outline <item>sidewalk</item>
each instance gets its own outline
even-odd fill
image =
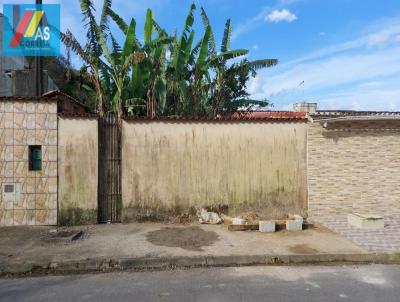
[[[282,231],[272,234],[267,234],[256,232],[230,232],[225,225],[203,225],[195,224],[183,226],[179,225],[151,224],[115,224],[113,225],[98,225],[57,229],[58,233],[50,232],[55,228],[47,227],[18,227],[0,228],[0,274],[16,273],[21,274],[33,272],[44,273],[80,272],[116,269],[141,269],[166,268],[178,266],[185,267],[293,263],[317,263],[334,261],[349,262],[393,262],[399,259],[398,254],[373,254],[342,237],[322,227],[317,227],[299,232]],[[82,230],[83,234],[73,242],[71,238]]]

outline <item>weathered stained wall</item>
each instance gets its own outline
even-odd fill
[[[355,212],[364,213],[373,213],[382,215],[400,213],[400,122],[379,122],[360,122],[342,123],[330,129],[325,129],[317,123],[309,124],[308,139],[308,156],[309,216],[340,216]]]
[[[59,118],[59,145],[58,149],[59,181],[59,224],[66,225],[80,224],[97,223],[97,198],[98,168],[98,131],[96,119]]]
[[[231,213],[238,211],[254,209],[272,215],[278,215],[288,211],[305,213],[306,207],[306,123],[300,122],[275,123],[261,122],[140,122],[124,122],[123,123],[122,144],[122,169],[123,221],[147,218],[161,219],[167,216],[189,211],[194,207],[228,204]]]

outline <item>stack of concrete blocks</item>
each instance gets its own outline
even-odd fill
[[[276,227],[276,225],[275,221],[271,221],[273,220],[269,221],[259,221],[259,231],[263,233],[274,233],[276,230],[275,225]]]
[[[303,217],[302,217],[299,215],[294,215],[294,219],[292,220],[287,220],[286,223],[286,227],[287,231],[301,231],[303,226]]]

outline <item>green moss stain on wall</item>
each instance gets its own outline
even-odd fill
[[[59,218],[60,224],[65,225],[84,224],[97,223],[97,170],[98,165],[97,124],[97,120],[73,119],[60,119],[59,123]]]
[[[92,224],[96,224],[97,222],[97,209],[92,209],[72,208],[64,208],[60,210],[59,215],[59,225],[64,226],[81,225]]]
[[[232,212],[249,209],[279,213],[286,211],[306,212],[306,123],[168,123],[162,122],[140,123],[131,123],[123,122],[122,173],[123,207],[131,212],[130,217],[135,217],[134,212],[139,213],[175,213],[177,209],[184,212],[196,207],[227,204]]]

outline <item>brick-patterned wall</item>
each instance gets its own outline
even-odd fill
[[[57,102],[0,101],[0,183],[21,183],[21,198],[12,202],[6,202],[2,200],[2,194],[0,194],[0,226],[21,225],[52,225],[57,224]],[[42,145],[42,171],[29,171],[29,163],[28,159],[29,145]]]
[[[369,213],[374,213],[382,215],[400,213],[400,122],[359,122],[353,122],[341,123],[334,127],[330,126],[327,130],[317,123],[309,124],[308,135],[308,202],[309,216],[339,216],[354,212]]]

